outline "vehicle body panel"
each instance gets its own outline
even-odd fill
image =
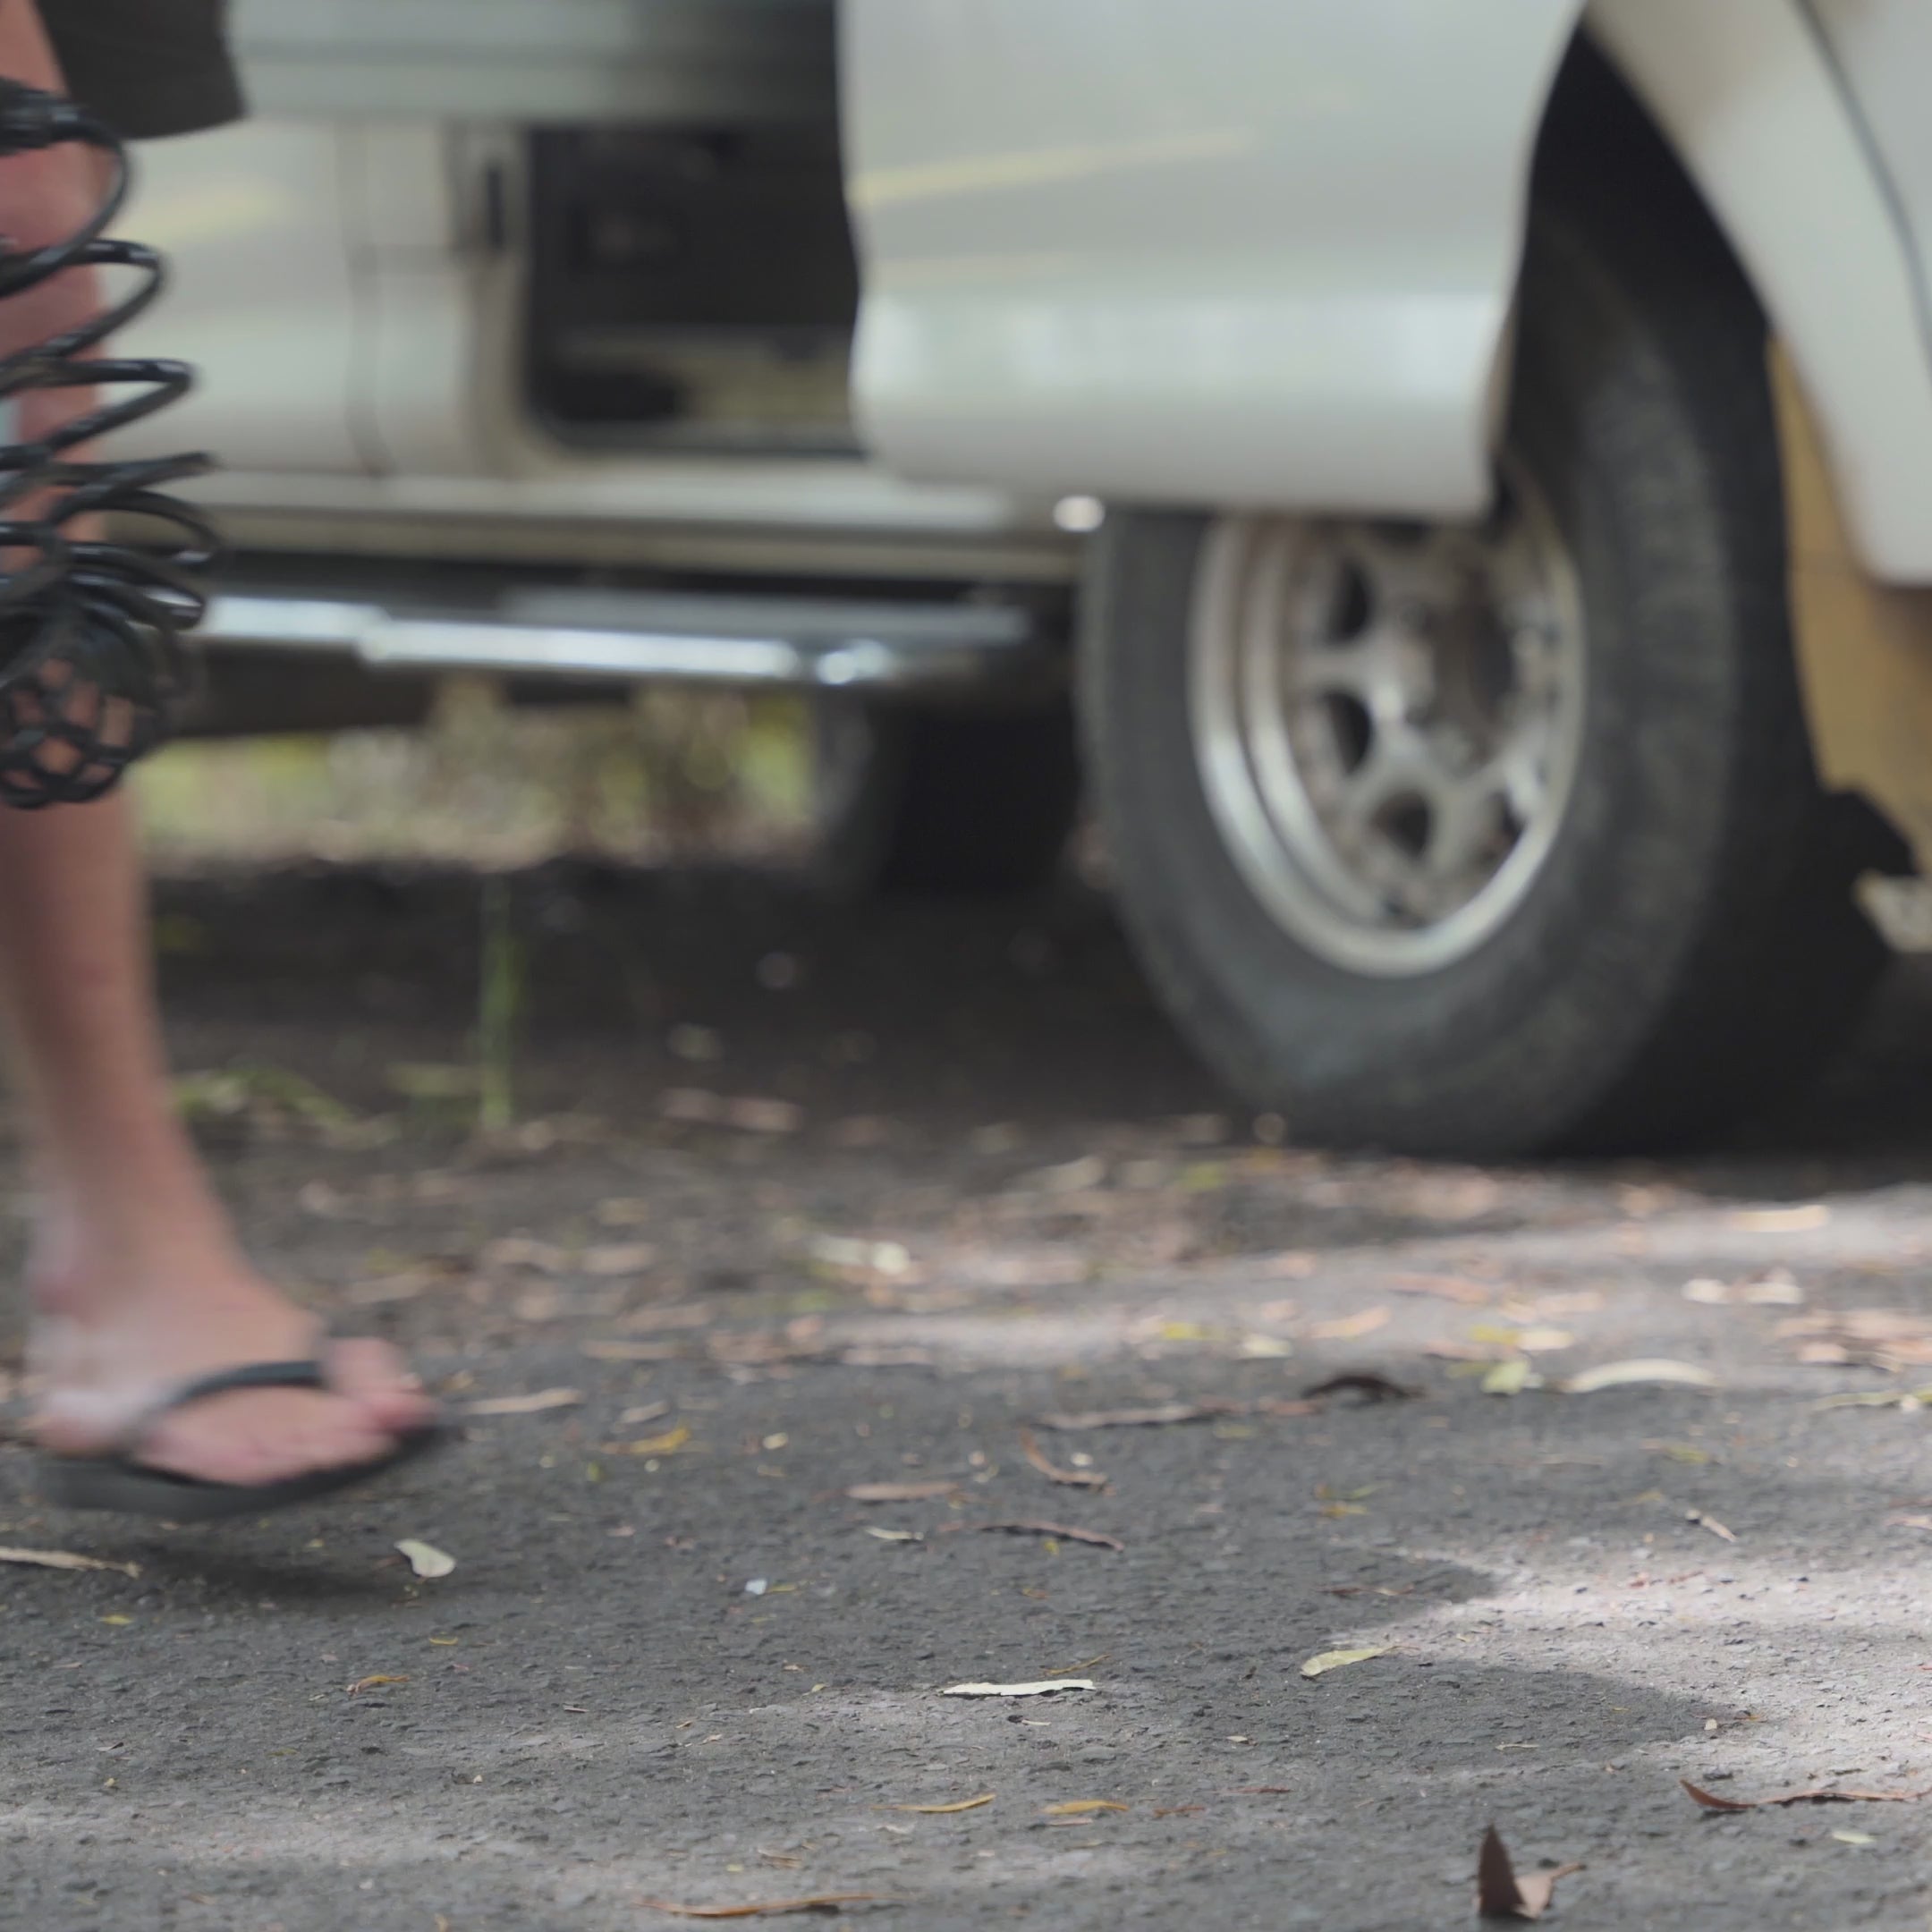
[[[197,365],[197,391],[185,403],[117,436],[116,454],[156,453],[193,445],[219,451],[224,462],[242,471],[360,475],[370,468],[370,452],[358,431],[358,301],[350,254],[343,178],[343,131],[333,123],[271,120],[156,144],[140,156],[136,199],[119,227],[166,254],[172,277],[166,298],[124,341],[129,352],[182,356]]]
[[[200,364],[199,395],[127,439],[133,451],[206,443],[230,466],[212,497],[293,529],[313,515],[375,543],[386,520],[530,521],[569,555],[573,519],[604,545],[619,524],[936,538],[1043,538],[1053,496],[1466,518],[1487,502],[1531,154],[1551,80],[1580,14],[1680,155],[1751,277],[1807,390],[1855,548],[1892,581],[1932,581],[1932,379],[1922,241],[1932,234],[1932,141],[1911,90],[1932,38],[1928,0],[1468,0],[1456,9],[1408,0],[847,0],[840,13],[850,196],[865,264],[854,403],[872,459],[660,456],[564,445],[523,408],[515,179],[521,128],[538,122],[794,116],[826,106],[826,0],[239,0],[236,22],[256,123],[144,150],[144,189],[127,225],[176,257],[177,290],[129,344]],[[507,195],[507,232],[492,234],[483,196],[492,176]]]
[[[824,18],[834,0],[233,0],[233,30],[254,109],[263,114],[540,121],[781,118],[817,111],[829,82]]]
[[[1865,0],[1814,15],[1802,0],[1591,0],[1587,24],[1648,107],[1727,234],[1810,399],[1850,534],[1866,567],[1891,581],[1932,582],[1932,364],[1906,209],[1932,210],[1932,140],[1897,110],[1896,86],[1918,84],[1924,69],[1883,82],[1883,57],[1932,43],[1932,12],[1924,0]],[[1860,86],[1849,87],[1831,55],[1840,47],[1856,63]],[[1887,176],[1905,191],[1894,199]]]
[[[867,444],[902,473],[1157,502],[1473,515],[1487,503],[1497,369],[1518,261],[1529,162],[1545,97],[1579,9],[1517,0],[848,0],[842,15],[844,132],[866,285],[856,354],[856,408]]]
[[[907,475],[1083,490],[1125,500],[1464,517],[1486,503],[1532,138],[1574,10],[1484,3],[1446,10],[1420,0],[1215,1],[1183,11],[1138,0],[849,0],[843,27],[852,201],[868,272],[857,357],[856,402],[869,445]],[[1854,540],[1868,567],[1894,580],[1932,580],[1932,382],[1921,268],[1932,225],[1932,136],[1916,93],[1932,38],[1926,0],[1591,0],[1587,23],[1674,145],[1735,247],[1813,398]]]

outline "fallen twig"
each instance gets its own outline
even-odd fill
[[[689,1906],[648,1898],[638,1902],[646,1908],[677,1916],[705,1919],[724,1919],[813,1911],[836,1911],[844,1905],[865,1902],[892,1902],[884,1894],[821,1894],[733,1906]]]
[[[1033,1535],[1082,1543],[1122,1553],[1126,1546],[1117,1539],[1099,1532],[1044,1521],[1014,1520],[942,1525],[942,1531],[995,1532]]]
[[[1716,1812],[1741,1812],[1757,1809],[1777,1808],[1802,1803],[1914,1802],[1932,1794],[1932,1787],[1896,1792],[1881,1792],[1835,1787],[1813,1787],[1749,1800],[1733,1800],[1716,1795],[1685,1779],[1679,1780],[1686,1792],[1700,1808]]]
[[[113,1572],[137,1579],[140,1573],[139,1565],[131,1562],[115,1562],[64,1551],[46,1551],[0,1546],[0,1563],[73,1571]]]
[[[1078,1431],[1111,1428],[1137,1428],[1171,1426],[1247,1414],[1247,1404],[1219,1401],[1202,1403],[1174,1403],[1157,1407],[1046,1414],[1038,1419],[1040,1427],[1055,1431]]]
[[[1344,1371],[1303,1391],[1303,1397],[1312,1400],[1343,1393],[1360,1394],[1368,1403],[1417,1399],[1421,1391],[1399,1384],[1376,1371]]]
[[[1107,1487],[1108,1479],[1100,1472],[1063,1468],[1052,1462],[1040,1449],[1030,1430],[1023,1427],[1018,1432],[1023,1455],[1030,1465],[1054,1483],[1069,1487],[1102,1490]]]

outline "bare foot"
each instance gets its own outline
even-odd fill
[[[146,1468],[209,1482],[261,1486],[314,1470],[352,1466],[383,1458],[402,1437],[431,1425],[437,1411],[393,1350],[373,1340],[324,1343],[315,1323],[261,1279],[242,1271],[217,1281],[155,1284],[154,1292],[122,1293],[105,1308],[72,1283],[34,1284],[37,1316],[29,1337],[29,1366],[39,1394],[33,1431],[45,1448],[64,1455],[99,1454],[127,1447],[123,1433],[168,1390],[211,1371],[254,1361],[320,1359],[329,1388],[240,1390],[212,1395],[155,1419],[130,1452]]]

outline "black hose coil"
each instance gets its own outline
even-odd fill
[[[218,557],[219,541],[205,518],[159,491],[212,467],[202,453],[122,462],[72,459],[75,448],[153,415],[189,390],[194,372],[174,360],[96,357],[90,352],[147,310],[165,288],[165,265],[152,249],[105,236],[125,201],[131,179],[127,154],[117,135],[59,96],[0,80],[0,156],[78,141],[106,157],[103,193],[93,216],[66,239],[28,251],[0,243],[0,301],[38,287],[61,272],[79,267],[126,268],[140,276],[131,293],[84,323],[0,360],[0,409],[35,390],[90,388],[122,392],[33,442],[0,442],[0,803],[27,809],[98,798],[165,735],[171,709],[189,685],[184,636],[203,616],[208,596],[203,580]],[[137,519],[156,536],[140,546],[69,534],[77,519],[100,514]]]

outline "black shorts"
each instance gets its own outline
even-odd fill
[[[197,131],[234,119],[242,113],[242,100],[225,41],[226,0],[39,0],[39,9],[64,72],[68,94],[127,138],[144,138]]]

